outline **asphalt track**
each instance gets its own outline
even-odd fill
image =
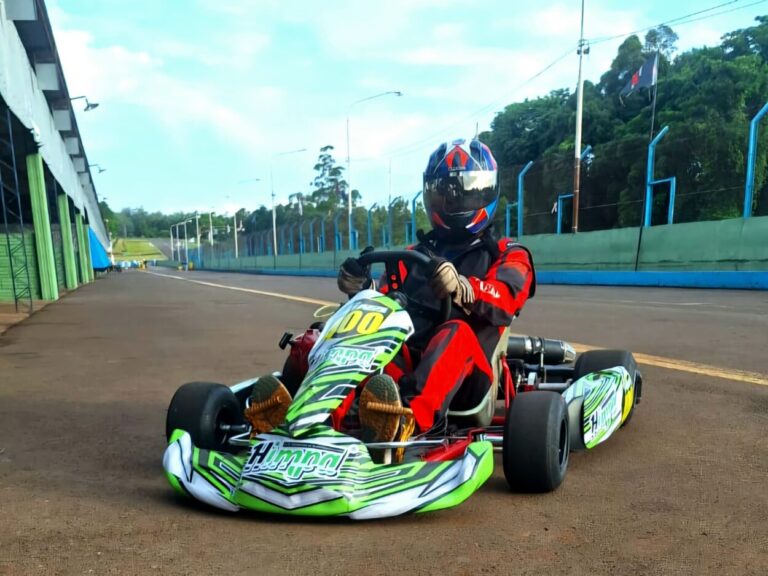
[[[312,521],[214,512],[175,496],[161,475],[165,409],[178,384],[192,380],[235,382],[279,367],[284,354],[275,347],[282,330],[306,327],[317,304],[304,300],[340,301],[332,280],[157,271],[180,279],[127,270],[77,290],[0,336],[0,574],[516,574],[768,574],[768,293],[754,292],[542,286],[514,326],[516,332],[566,338],[585,346],[630,348],[640,355],[646,382],[643,401],[630,425],[592,453],[573,455],[566,482],[552,495],[522,495],[508,492],[500,468],[481,490],[457,509],[378,522]]]

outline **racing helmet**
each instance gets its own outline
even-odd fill
[[[476,235],[490,225],[497,207],[500,193],[497,164],[488,146],[476,139],[472,139],[468,145],[463,138],[441,145],[430,156],[423,178],[423,200],[427,214],[434,229],[456,238],[467,236]]]

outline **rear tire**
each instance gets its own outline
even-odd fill
[[[512,489],[527,492],[551,492],[561,484],[567,471],[570,447],[569,426],[567,408],[563,397],[555,392],[543,391],[522,392],[514,398],[507,412],[504,426],[503,453],[503,467],[506,480]]]
[[[222,451],[232,451],[227,442],[228,434],[220,430],[220,424],[239,425],[245,422],[240,404],[231,389],[221,384],[202,382],[193,382],[182,385],[175,393],[169,406],[166,422],[166,436],[168,440],[175,429],[181,429],[190,434],[193,444],[199,448]]]
[[[573,380],[575,381],[588,374],[620,366],[624,367],[628,372],[633,380],[635,387],[633,398],[633,404],[622,427],[627,425],[633,416],[635,405],[639,402],[641,395],[641,391],[642,377],[637,368],[637,364],[631,352],[624,350],[595,350],[582,353],[578,358],[574,367],[574,371]]]

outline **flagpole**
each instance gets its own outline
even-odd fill
[[[658,67],[658,53],[657,51],[656,59],[656,63],[654,67],[653,90],[652,112],[651,117],[651,125],[650,132],[649,141],[652,141],[654,136],[657,95],[658,80],[656,76]]]
[[[658,51],[654,68],[654,75],[652,80],[653,84],[653,95],[651,121],[651,125],[649,138],[649,142],[653,141],[655,124],[655,117],[657,97],[658,77],[657,79],[658,61]],[[644,224],[644,216],[646,209],[645,204],[647,200],[646,196],[644,193],[641,214],[641,219],[636,248],[636,252],[634,264],[634,271],[637,272],[639,265],[639,260],[643,234]]]
[[[584,32],[584,6],[585,0],[581,1],[581,15],[580,38],[578,46],[579,62],[577,90],[576,122],[574,148],[573,189],[573,197],[572,201],[573,207],[573,218],[572,233],[578,233],[579,215],[580,177],[583,105],[583,84],[582,65],[585,45]]]

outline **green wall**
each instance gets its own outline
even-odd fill
[[[13,293],[6,237],[4,232],[0,232],[0,301],[13,302]],[[30,277],[32,296],[33,299],[37,300],[41,299],[39,279],[36,256],[36,251],[34,235],[30,229],[24,235],[28,268]],[[14,233],[10,234],[16,239],[21,235]]]
[[[32,210],[36,244],[37,264],[43,300],[57,300],[59,296],[51,229],[51,222],[49,214],[43,165],[40,154],[32,154],[27,156],[26,161],[29,184],[30,201]]]
[[[648,271],[768,271],[768,217],[754,217],[749,219],[736,219],[655,226],[643,230],[638,269]],[[571,234],[526,236],[522,242],[532,250],[538,270],[633,270],[637,252],[639,228],[629,228]]]
[[[51,225],[52,233],[53,249],[55,264],[57,283],[59,290],[62,291],[66,290],[64,257],[60,226],[58,225]]]

